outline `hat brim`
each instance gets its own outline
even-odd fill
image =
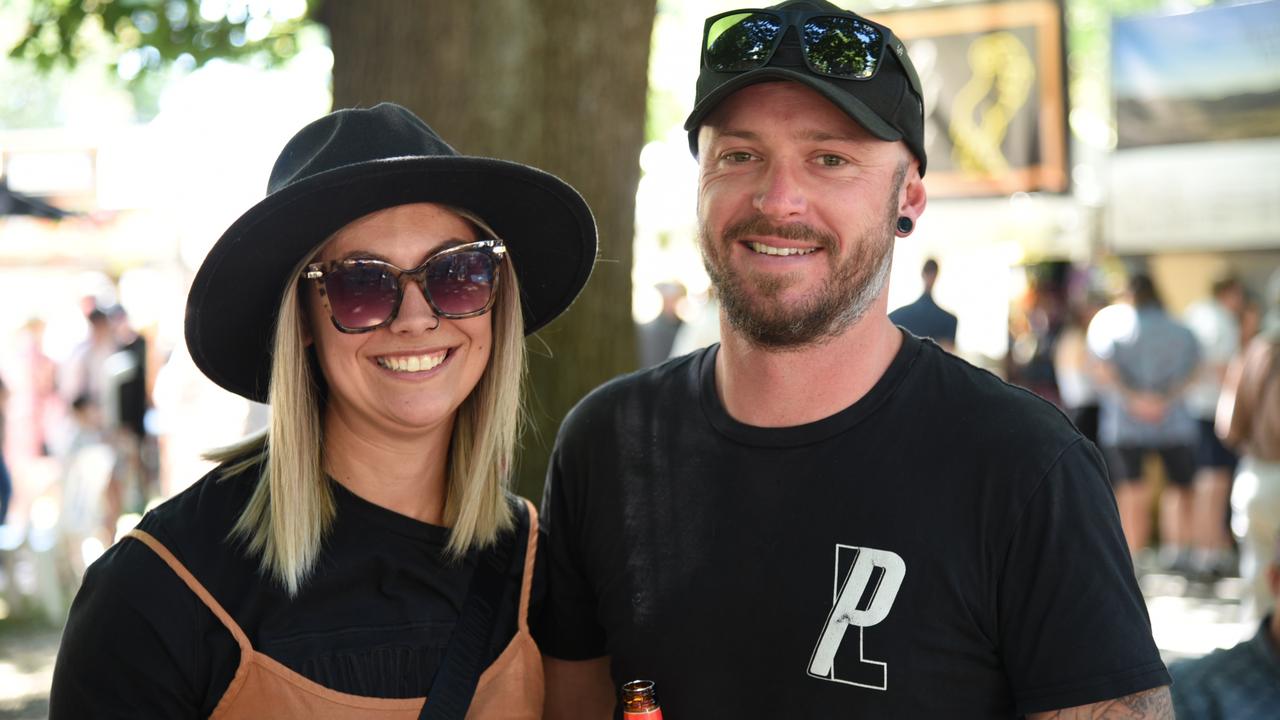
[[[750,85],[774,81],[792,81],[800,83],[816,91],[855,120],[877,138],[888,141],[904,140],[903,133],[883,120],[880,116],[847,91],[813,74],[780,67],[768,66],[742,73],[724,74],[728,79],[713,90],[697,103],[686,120],[683,128],[688,131],[691,151],[697,156],[697,131],[709,114],[728,96]]]
[[[507,245],[510,261],[520,281],[525,334],[534,333],[568,308],[587,282],[596,257],[596,225],[587,204],[573,188],[553,175],[513,162],[487,158],[438,156],[397,158],[353,164],[310,177],[266,197],[238,219],[213,246],[196,275],[188,297],[184,334],[194,363],[215,383],[248,399],[266,401],[270,380],[275,314],[292,271],[343,226],[374,211],[405,204],[427,201],[466,209],[487,222]]]

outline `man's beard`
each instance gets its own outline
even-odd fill
[[[774,225],[758,214],[727,227],[721,238],[715,240],[704,222],[700,230],[700,246],[705,266],[730,324],[751,343],[768,350],[800,349],[839,335],[861,319],[884,289],[890,273],[898,197],[904,174],[901,167],[895,179],[885,216],[845,249],[850,253],[842,262],[837,256],[838,245],[834,236],[803,224]],[[726,259],[732,246],[744,238],[765,235],[814,243],[825,251],[831,271],[821,287],[799,300],[787,304],[781,299],[784,289],[800,280],[795,273],[741,273],[728,265]]]

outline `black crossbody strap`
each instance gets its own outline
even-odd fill
[[[418,720],[464,720],[480,677],[487,665],[497,612],[506,591],[511,585],[513,555],[523,561],[525,552],[515,553],[517,548],[523,550],[527,542],[529,516],[521,500],[513,503],[517,520],[515,531],[500,537],[493,545],[479,553],[467,597]]]

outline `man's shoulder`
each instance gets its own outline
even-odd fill
[[[909,402],[925,404],[937,423],[945,425],[957,446],[997,451],[1004,455],[1016,452],[1056,453],[1081,438],[1080,434],[1058,407],[1027,389],[1011,383],[928,342],[922,354],[923,362],[911,382],[914,386],[908,394]]]
[[[598,386],[583,397],[566,416],[565,424],[597,421],[616,412],[632,413],[670,402],[673,398],[684,397],[694,400],[697,387],[697,374],[704,356],[712,352],[714,348],[708,347],[666,361],[657,365],[618,376]]]

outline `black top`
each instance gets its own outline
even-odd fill
[[[336,482],[331,482],[338,511],[314,572],[294,599],[261,572],[258,560],[227,534],[253,491],[257,470],[221,480],[217,470],[146,515],[138,526],[164,544],[242,627],[255,649],[328,688],[356,695],[389,698],[426,697],[467,593],[476,558],[474,551],[458,564],[446,559],[447,529],[417,521],[361,499]],[[241,652],[229,632],[160,557],[138,540],[120,540],[87,570],[65,629],[52,683],[50,719],[93,717],[166,718],[208,717],[235,674]],[[508,592],[500,605],[489,662],[497,657],[516,632],[521,562],[513,562]],[[528,513],[518,504],[519,532],[528,535]],[[533,603],[540,601],[541,582],[535,573]]]
[[[1119,697],[1170,682],[1154,644],[1100,455],[1053,406],[918,339],[908,337],[891,365],[869,394],[839,413],[801,427],[765,428],[743,425],[727,415],[714,389],[715,346],[606,384],[584,399],[565,420],[552,461],[541,520],[548,548],[549,602],[534,634],[545,654],[569,660],[611,655],[615,683],[639,677],[655,680],[664,710],[672,717],[905,718],[1005,718]]]

